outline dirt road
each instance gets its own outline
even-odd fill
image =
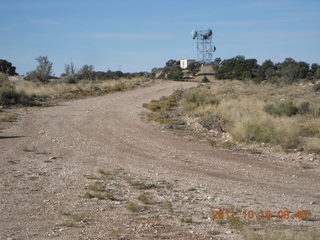
[[[320,172],[318,163],[311,169],[305,170],[290,162],[285,162],[280,159],[272,159],[241,153],[235,153],[214,149],[205,142],[195,141],[187,136],[179,136],[169,130],[164,130],[157,124],[146,121],[142,116],[142,104],[169,94],[175,89],[194,86],[194,83],[168,82],[160,82],[151,86],[124,92],[113,93],[105,96],[71,101],[53,107],[19,110],[19,121],[0,133],[1,170],[0,168],[1,189],[0,239],[196,239],[243,239],[238,229],[228,231],[229,227],[210,220],[210,211],[217,208],[233,209],[240,214],[245,210],[269,210],[275,213],[280,210],[290,210],[292,216],[290,220],[278,219],[278,223],[289,228],[301,227],[315,229],[320,228],[318,223],[320,196]],[[141,189],[130,188],[135,185],[128,183],[128,177],[157,183],[167,181],[173,188],[164,188],[144,189],[156,198],[154,204],[137,203],[144,207],[141,211],[131,212],[126,208],[128,201],[136,201],[137,194],[141,194]],[[120,169],[114,178],[106,184],[118,194],[118,200],[102,200],[84,197],[89,187],[99,176],[99,169],[110,171]],[[297,211],[306,209],[310,211],[315,221],[303,221],[293,216]],[[172,215],[166,212],[164,202],[172,201]],[[191,216],[192,220],[181,220],[184,215]]]

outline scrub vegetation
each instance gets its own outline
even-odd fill
[[[297,150],[312,153],[320,153],[320,99],[316,92],[314,92],[311,85],[286,85],[281,87],[273,85],[259,85],[233,80],[235,81],[216,82],[209,88],[203,86],[187,90],[183,95],[182,106],[186,114],[190,116],[197,116],[201,118],[209,116],[214,116],[219,118],[223,128],[233,136],[234,140],[244,142],[255,142],[279,145],[285,151]]]
[[[70,99],[89,96],[99,96],[111,92],[127,90],[143,85],[150,81],[148,74],[144,72],[138,73],[123,73],[120,71],[95,72],[93,65],[84,65],[77,71],[73,63],[65,65],[65,71],[60,78],[54,77],[52,73],[53,63],[45,56],[41,56],[36,58],[38,65],[36,69],[30,72],[23,78],[22,77],[17,81],[10,81],[8,78],[16,76],[15,67],[9,62],[4,60],[0,60],[0,106],[10,106],[14,105],[23,106],[42,106],[47,104],[54,100],[66,99]]]

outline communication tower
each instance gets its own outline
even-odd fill
[[[211,29],[206,29],[208,30],[193,30],[191,33],[192,39],[196,40],[197,56],[197,61],[203,64],[207,64],[211,62],[212,62],[213,52],[217,51],[216,50],[216,46],[212,46],[212,37],[213,33]]]

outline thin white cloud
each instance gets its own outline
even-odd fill
[[[85,37],[93,38],[98,39],[120,40],[170,40],[174,39],[174,36],[163,34],[146,34],[128,33],[94,33],[90,34],[87,34]]]

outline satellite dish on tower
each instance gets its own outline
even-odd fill
[[[197,37],[198,33],[196,30],[192,30],[191,35],[193,40],[194,39]]]
[[[209,39],[209,38],[212,34],[212,30],[210,29],[206,30],[205,30],[203,34],[203,38],[205,39]]]

